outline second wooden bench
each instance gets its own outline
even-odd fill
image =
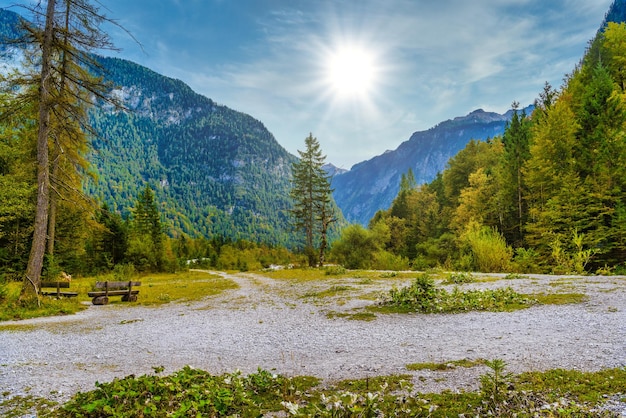
[[[79,292],[61,291],[62,288],[66,289],[70,287],[70,282],[64,281],[44,281],[40,283],[40,294],[48,296],[56,296],[57,298],[66,297],[76,297]]]
[[[103,282],[96,282],[95,289],[105,289],[103,290],[88,292],[88,296],[92,297],[92,303],[95,305],[105,305],[109,303],[109,296],[122,296],[122,301],[131,302],[136,301],[139,290],[133,288],[141,285],[141,282],[131,281],[107,281]]]

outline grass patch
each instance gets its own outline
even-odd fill
[[[439,363],[425,362],[427,363],[412,363],[406,365],[407,370],[416,371],[425,370],[440,371],[449,370],[457,367],[470,368],[486,364],[486,359],[477,359],[473,360],[467,359],[462,359],[460,360],[456,360]]]
[[[363,417],[386,416],[411,417],[506,416],[596,417],[613,416],[598,409],[606,399],[622,395],[626,382],[626,369],[612,369],[595,372],[584,372],[561,370],[525,373],[515,376],[505,372],[503,361],[484,361],[491,370],[480,377],[480,391],[455,393],[449,392],[424,394],[415,392],[411,375],[375,376],[320,385],[320,380],[312,376],[284,377],[264,370],[245,376],[238,372],[217,376],[187,367],[171,375],[161,376],[162,367],[154,368],[156,374],[116,379],[109,383],[98,383],[95,390],[77,394],[63,405],[33,397],[15,397],[0,403],[0,412],[6,417],[16,417],[35,413],[39,416],[56,417],[142,416],[149,417],[180,416],[243,417],[275,416],[316,417]]]
[[[342,319],[362,321],[372,321],[377,318],[375,314],[371,312],[364,311],[360,312],[355,312],[351,313],[347,312],[337,312],[333,311],[326,314],[327,319],[343,318]]]
[[[200,300],[205,297],[219,294],[226,290],[238,288],[237,284],[233,281],[214,274],[196,271],[171,274],[155,274],[134,277],[131,279],[141,281],[143,285],[139,287],[138,303],[144,305],[157,305],[175,301],[184,302]],[[86,294],[93,289],[96,281],[116,280],[112,274],[97,277],[73,279],[70,290],[79,292],[78,297],[56,299],[49,296],[41,296],[38,305],[37,300],[24,302],[19,300],[22,283],[18,282],[13,282],[3,285],[3,297],[0,301],[0,321],[17,320],[39,317],[66,315],[70,315],[88,307],[92,299]],[[120,297],[111,297],[109,303],[132,307],[133,303],[122,302]]]
[[[145,305],[155,305],[167,303],[174,301],[181,302],[197,301],[209,296],[215,296],[227,290],[235,289],[239,286],[233,281],[214,274],[197,271],[191,271],[182,273],[149,275],[141,278],[142,284],[139,288],[140,290],[138,302]]]
[[[345,292],[350,291],[355,289],[349,286],[341,285],[334,285],[329,288],[324,290],[318,291],[313,291],[305,293],[302,297],[305,298],[320,298],[335,297]]]
[[[446,278],[443,282],[445,284],[460,284],[471,283],[476,281],[474,277],[473,277],[471,273],[463,272],[452,273],[448,274]]]
[[[22,287],[22,282],[10,282],[2,285],[3,289],[3,296],[0,300],[0,321],[20,320],[39,317],[65,315],[73,314],[85,308],[77,297],[59,299],[49,296],[40,296],[38,302],[37,299],[27,300],[20,300],[20,294]],[[73,284],[71,290],[73,291],[78,287]]]
[[[587,295],[580,293],[555,293],[553,294],[534,294],[533,296],[539,304],[551,304],[556,305],[575,304],[585,302],[587,299]]]

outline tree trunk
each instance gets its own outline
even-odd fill
[[[46,245],[48,222],[49,198],[49,166],[48,143],[51,100],[51,51],[53,44],[53,28],[54,22],[55,0],[48,0],[46,16],[46,21],[42,46],[41,76],[39,92],[39,125],[37,141],[37,178],[38,192],[32,244],[22,290],[22,298],[36,295],[40,284]]]

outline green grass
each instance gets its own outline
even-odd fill
[[[377,318],[375,314],[371,312],[364,311],[358,312],[341,312],[331,311],[326,314],[327,319],[333,319],[340,318],[348,320],[352,320],[365,321],[367,322],[375,320]]]
[[[441,371],[448,370],[452,368],[459,367],[469,368],[485,364],[486,360],[484,359],[477,359],[473,360],[467,359],[462,359],[460,360],[455,360],[439,363],[428,362],[424,363],[412,363],[406,365],[407,370],[415,371],[426,370]]]
[[[206,297],[216,295],[230,289],[237,289],[237,284],[231,280],[209,273],[194,271],[171,274],[154,274],[133,277],[133,280],[141,281],[142,285],[138,287],[139,293],[137,303],[122,302],[120,297],[110,297],[110,305],[134,306],[134,304],[149,305],[157,305],[172,302],[187,302],[200,300]],[[38,304],[36,300],[26,303],[19,300],[22,283],[18,282],[12,282],[4,285],[4,297],[0,302],[0,321],[24,319],[39,317],[63,315],[70,315],[88,307],[92,299],[86,294],[95,287],[95,281],[117,280],[111,275],[74,279],[69,290],[79,292],[78,297],[56,299],[48,296],[41,296]]]
[[[58,299],[48,296],[41,296],[38,302],[36,299],[23,301],[19,299],[22,286],[22,282],[11,282],[6,284],[2,285],[4,290],[2,299],[0,299],[0,321],[5,321],[26,319],[47,316],[70,315],[87,308],[81,304],[79,299],[75,297]],[[71,291],[74,291],[77,287],[73,285]]]
[[[535,294],[531,296],[540,304],[548,305],[549,304],[556,305],[573,304],[585,302],[588,299],[586,295],[581,293],[552,293],[548,294]]]

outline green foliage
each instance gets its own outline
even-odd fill
[[[436,286],[434,281],[428,274],[424,273],[417,277],[411,285],[400,289],[393,288],[389,293],[388,298],[382,302],[382,306],[387,306],[424,313],[454,313],[470,311],[507,311],[531,306],[535,301],[514,291],[510,287],[491,290],[472,290],[461,292],[457,286],[450,292]]]
[[[485,227],[471,221],[466,227],[466,229],[461,239],[466,242],[470,250],[473,260],[472,267],[478,271],[485,272],[503,272],[510,271],[511,267],[511,261],[513,253],[512,249],[508,246],[504,238],[495,228]]]
[[[374,254],[379,250],[379,244],[374,233],[357,224],[353,224],[344,229],[340,239],[335,242],[331,250],[331,258],[348,269],[367,269],[372,268]]]
[[[506,364],[502,359],[495,359],[484,363],[490,368],[489,372],[481,376],[480,381],[480,388],[482,396],[486,401],[486,412],[492,415],[501,416],[500,407],[504,402],[508,394],[509,388],[512,382],[512,373],[505,372]]]
[[[207,416],[224,417],[236,415],[246,417],[259,417],[264,411],[280,409],[280,400],[290,395],[289,380],[262,370],[248,376],[237,373],[214,376],[202,371],[187,367],[169,376],[150,376],[146,375],[136,378],[131,376],[124,379],[117,379],[109,383],[98,383],[96,391],[78,394],[62,408],[58,416],[62,417],[67,416],[97,417],[102,416],[130,416],[138,414],[145,417],[180,416]]]
[[[449,273],[444,283],[449,284],[460,284],[471,283],[475,281],[474,277],[469,273],[465,272],[457,272],[453,273]]]
[[[562,245],[559,237],[555,237],[551,244],[552,256],[554,261],[553,270],[556,274],[584,274],[586,266],[590,261],[596,250],[588,248],[584,250],[584,234],[580,234],[574,229],[571,240],[573,245],[573,250],[569,251]]]
[[[59,417],[143,416],[148,417],[182,416],[241,417],[277,416],[312,417],[369,417],[386,416],[409,417],[494,416],[605,417],[613,415],[601,408],[603,400],[622,393],[626,380],[626,368],[611,369],[594,372],[555,370],[522,373],[516,376],[506,372],[506,364],[501,360],[457,361],[459,367],[471,367],[475,363],[488,365],[489,371],[480,378],[480,391],[455,393],[448,391],[440,393],[416,393],[412,384],[410,375],[376,376],[321,385],[318,378],[303,376],[287,378],[261,369],[247,376],[237,372],[218,376],[187,367],[168,376],[161,376],[162,367],[154,367],[155,375],[131,376],[108,383],[98,383],[96,390],[77,394],[62,406],[41,398],[15,397],[0,403],[0,412],[5,416],[22,416],[36,411],[40,416]]]
[[[328,276],[331,275],[342,275],[346,273],[346,271],[345,267],[341,266],[326,266],[324,269],[324,274]]]

